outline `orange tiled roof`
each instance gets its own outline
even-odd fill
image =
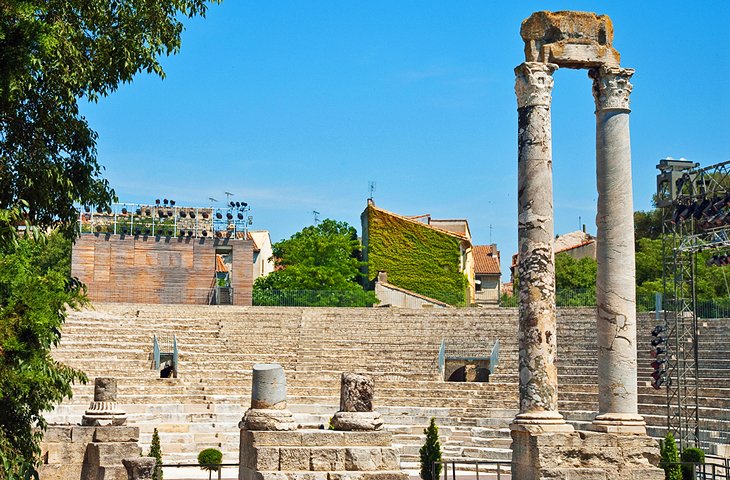
[[[475,245],[472,249],[475,264],[474,271],[475,274],[501,274],[500,269],[499,258],[494,248],[490,245]]]
[[[216,254],[216,262],[215,260],[216,266],[216,273],[224,273],[228,272],[228,270],[225,265],[220,254]]]

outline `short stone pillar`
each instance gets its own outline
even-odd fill
[[[346,431],[370,431],[383,429],[383,422],[381,415],[373,410],[374,383],[372,377],[366,375],[353,373],[342,373],[341,377],[340,410],[332,417],[332,424],[335,430]]]
[[[635,70],[605,65],[590,70],[589,75],[593,80],[593,91],[596,107],[596,154],[598,198],[597,229],[597,279],[596,283],[599,411],[590,429],[604,432],[646,434],[645,422],[638,413],[635,276],[634,234],[630,136],[629,131],[629,96],[633,87],[629,81]]]
[[[269,430],[278,431],[297,430],[297,425],[291,413],[287,408],[286,398],[286,378],[283,368],[277,364],[257,364],[253,366],[251,408],[247,410],[241,423],[241,428],[248,430]]]
[[[137,457],[133,458],[125,458],[121,460],[127,472],[128,480],[152,480],[154,477],[156,463],[156,459],[152,457]]]
[[[553,218],[551,123],[550,107],[553,84],[552,74],[558,66],[548,63],[526,62],[515,68],[518,109],[518,264],[519,286],[519,380],[520,410],[512,425],[513,430],[524,424],[533,425],[538,424],[553,431],[573,431],[558,412],[558,387],[556,361],[556,323]]]
[[[82,417],[82,426],[110,426],[108,425],[120,426],[125,424],[127,419],[126,414],[123,410],[119,409],[116,402],[117,398],[117,379],[109,377],[95,377],[94,394],[94,399],[91,403],[89,408]]]

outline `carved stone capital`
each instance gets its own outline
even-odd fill
[[[533,106],[541,106],[550,107],[551,103],[551,98],[554,80],[552,74],[557,70],[558,66],[550,63],[530,62],[526,62],[515,68],[516,81],[515,90],[517,96],[518,108]]]
[[[589,70],[589,75],[593,80],[593,93],[596,106],[596,112],[616,109],[630,111],[629,107],[630,103],[629,97],[632,90],[632,85],[629,80],[634,73],[634,69],[603,65],[603,66]]]

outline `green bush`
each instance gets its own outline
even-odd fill
[[[433,462],[441,462],[441,448],[438,431],[434,418],[431,418],[428,428],[424,429],[424,433],[426,436],[426,441],[419,451],[420,455],[420,461],[421,465],[420,476],[423,480],[438,480],[443,466],[439,463],[436,464],[435,469],[432,470]]]
[[[213,471],[218,471],[222,462],[222,453],[220,450],[213,448],[209,448],[201,451],[198,456],[198,462],[200,465],[202,470],[206,470],[209,471],[209,480],[210,480]]]
[[[154,480],[163,480],[162,459],[162,455],[160,442],[158,430],[154,428],[149,452],[147,456],[151,457],[156,459],[156,462],[154,474]]]
[[[684,462],[705,463],[705,454],[702,449],[691,447],[684,449],[681,455],[681,461]],[[683,480],[693,480],[693,474],[694,466],[690,465],[682,465],[682,476]]]
[[[679,464],[680,458],[675,439],[671,431],[666,434],[666,435],[664,440],[660,440],[660,454],[661,458],[659,466],[665,471],[665,480],[682,480],[682,475],[681,468]]]

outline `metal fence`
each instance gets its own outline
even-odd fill
[[[437,466],[441,465],[443,473],[439,476],[443,480],[457,480],[457,476],[461,478],[467,477],[474,480],[511,480],[511,461],[507,460],[449,460],[447,461],[434,462],[432,465],[432,478],[436,479]]]
[[[260,290],[254,289],[253,293],[252,300],[254,306],[280,306],[303,307],[368,307],[372,306],[376,303],[374,293],[361,290],[345,291],[323,290]]]

